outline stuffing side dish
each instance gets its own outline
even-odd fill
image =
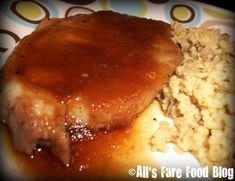
[[[177,67],[175,74],[171,77],[169,82],[164,88],[161,95],[157,97],[164,112],[173,119],[174,123],[172,127],[166,122],[161,122],[159,128],[151,139],[152,150],[165,152],[168,148],[166,143],[174,143],[176,152],[190,152],[196,157],[202,166],[206,165],[211,166],[215,165],[228,166],[234,166],[234,159],[235,155],[233,145],[235,145],[235,138],[234,134],[235,128],[234,86],[234,78],[233,74],[234,68],[234,45],[229,39],[229,35],[221,33],[219,29],[193,28],[185,28],[181,25],[177,23],[172,23],[172,29],[173,39],[180,47],[184,55],[183,63]]]

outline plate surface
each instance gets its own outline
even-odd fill
[[[162,20],[169,23],[173,21],[178,21],[186,26],[193,27],[197,27],[220,28],[223,33],[228,33],[234,42],[235,36],[233,33],[235,28],[234,13],[230,12],[226,10],[205,4],[192,1],[186,1],[180,0],[176,1],[170,0],[135,0],[129,1],[103,0],[83,0],[79,1],[71,0],[52,1],[48,0],[19,0],[15,1],[0,1],[0,67],[4,64],[7,58],[20,40],[26,35],[31,33],[43,18],[68,17],[77,14],[91,13],[98,10],[111,10],[140,17],[144,17],[158,20]],[[171,167],[188,165],[198,167],[199,165],[197,161],[189,154],[179,155],[174,152],[171,144],[169,153],[154,153],[153,157],[156,158],[159,164]],[[7,177],[18,177],[22,175],[17,166],[11,158],[10,154],[6,145],[7,139],[1,131],[0,141],[1,151],[0,150],[1,161],[0,165],[1,169]],[[156,109],[156,112],[151,112],[147,114],[153,117],[159,116]],[[160,116],[160,120],[165,118]]]

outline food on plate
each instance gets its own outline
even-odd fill
[[[170,142],[176,144],[176,150],[183,152],[190,152],[197,158],[202,165],[207,165],[211,166],[216,165],[231,166],[235,164],[234,160],[235,156],[234,148],[235,140],[234,134],[235,128],[235,111],[234,102],[235,98],[234,61],[235,53],[234,45],[229,39],[229,35],[221,33],[219,29],[191,28],[185,28],[176,22],[173,26],[173,38],[175,43],[179,44],[184,55],[184,59],[182,65],[178,66],[175,74],[171,77],[169,82],[164,88],[161,96],[158,96],[161,106],[165,113],[173,119],[174,126],[170,127],[169,123],[161,123],[160,127],[156,132],[151,139],[152,149],[160,151],[167,151],[166,143]]]
[[[71,141],[76,142],[78,138],[72,136],[76,131],[81,132],[92,139],[92,131],[107,130],[126,125],[140,114],[152,101],[157,93],[175,70],[176,66],[180,64],[183,57],[181,52],[177,46],[172,40],[170,25],[161,21],[149,20],[107,11],[101,11],[88,15],[79,15],[63,19],[43,20],[31,35],[25,37],[17,46],[1,71],[1,119],[4,119],[10,130],[15,148],[26,153],[31,154],[36,145],[40,144],[48,146],[54,154],[65,164],[69,164],[71,159],[71,151],[70,147]]]

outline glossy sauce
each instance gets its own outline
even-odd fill
[[[27,37],[18,49],[20,60],[16,61],[13,70],[20,77],[32,83],[32,84],[51,91],[63,99],[75,95],[84,99],[91,105],[97,107],[103,103],[110,104],[114,101],[119,98],[126,101],[133,96],[153,89],[158,90],[168,76],[174,70],[170,67],[166,68],[165,64],[172,64],[173,67],[180,62],[180,53],[176,46],[171,39],[170,28],[169,24],[159,21],[148,20],[105,11],[96,13],[91,15],[78,17],[72,17],[66,20],[51,20],[41,25],[31,36]],[[166,54],[169,57],[165,59]]]
[[[65,120],[75,125],[77,120],[81,120],[93,129],[107,128],[108,129],[127,124],[143,111],[144,108],[150,104],[156,94],[174,71],[176,66],[181,62],[182,54],[171,38],[170,25],[161,21],[149,20],[107,11],[102,11],[89,15],[76,16],[66,19],[54,19],[41,23],[37,29],[29,36],[22,41],[8,61],[6,74],[32,85],[33,89],[47,91],[51,93],[55,96],[59,103],[63,103],[66,110],[66,116],[73,114],[74,119]],[[80,118],[86,116],[74,116],[72,109],[80,103],[86,110],[82,109],[89,118]]]
[[[23,173],[38,179],[43,178],[78,178],[89,179],[93,178],[98,179],[103,178],[107,179],[122,178],[131,178],[128,174],[128,169],[132,167],[134,168],[138,165],[158,166],[155,159],[149,155],[150,151],[149,139],[156,129],[157,125],[153,118],[157,111],[156,108],[156,104],[152,104],[140,117],[132,122],[131,125],[107,132],[98,132],[93,140],[84,140],[80,142],[77,142],[72,145],[73,153],[73,157],[72,164],[68,168],[62,165],[60,161],[56,160],[56,158],[52,156],[48,150],[44,148],[38,150],[35,154],[30,157],[16,151],[10,146],[12,154]]]
[[[114,113],[121,114],[117,120],[117,125],[121,125],[121,121],[132,120],[133,124],[126,127],[122,127],[108,132],[97,132],[94,139],[83,140],[75,143],[72,146],[73,157],[71,166],[66,168],[46,151],[43,149],[31,158],[27,157],[23,154],[17,153],[16,157],[22,167],[23,170],[27,170],[34,175],[43,177],[45,175],[70,177],[74,175],[81,177],[85,177],[94,175],[98,176],[116,176],[121,173],[127,173],[127,168],[124,169],[120,160],[134,160],[138,158],[130,154],[138,150],[138,156],[142,154],[142,149],[148,145],[147,138],[143,144],[139,144],[143,129],[135,129],[135,121],[131,119],[139,114],[152,100],[156,92],[162,87],[163,83],[167,80],[181,60],[181,54],[176,46],[171,39],[170,30],[170,26],[164,22],[149,20],[106,12],[101,12],[90,16],[85,15],[78,21],[76,16],[67,20],[52,20],[43,24],[30,36],[26,37],[21,45],[17,48],[15,54],[20,57],[11,57],[7,67],[8,71],[6,75],[17,76],[20,80],[28,82],[35,86],[51,92],[62,102],[71,101],[81,98],[87,103],[90,112],[94,113],[92,119],[96,122],[103,113]],[[128,106],[125,111],[118,108]],[[145,158],[142,160],[149,160]]]

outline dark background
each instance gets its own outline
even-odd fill
[[[219,7],[221,7],[221,8],[229,10],[235,12],[235,1],[231,0],[194,0],[196,1],[209,4]]]

